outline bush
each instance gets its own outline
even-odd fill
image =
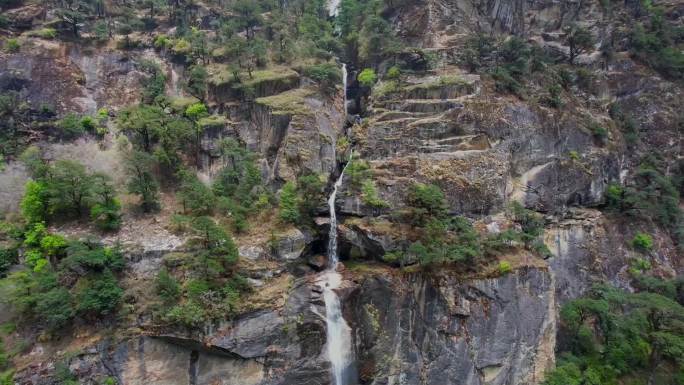
[[[18,252],[17,248],[9,247],[0,247],[0,278],[2,278],[11,267],[18,262]]]
[[[569,302],[562,307],[559,335],[560,347],[556,369],[546,375],[545,385],[634,383],[642,379],[644,384],[657,367],[672,367],[672,370],[660,372],[662,376],[658,382],[665,384],[675,384],[675,373],[681,370],[681,359],[684,348],[684,333],[677,327],[684,319],[684,308],[674,300],[653,292],[643,291],[631,293],[603,285],[594,286],[584,297]],[[669,285],[655,284],[651,287],[660,287]]]
[[[30,180],[26,183],[25,192],[20,204],[22,215],[28,224],[45,222],[47,218],[48,204],[48,195],[47,190],[44,184]]]
[[[185,326],[189,328],[195,328],[201,326],[206,318],[206,313],[203,308],[203,307],[194,302],[191,301],[184,304],[176,305],[166,313],[165,320],[173,324],[177,324]]]
[[[342,82],[340,68],[333,62],[324,63],[310,66],[304,69],[304,74],[319,83],[323,89],[328,90],[334,89],[334,87]]]
[[[279,204],[279,217],[282,221],[290,223],[297,223],[300,217],[299,214],[296,186],[293,182],[287,182],[280,191]]]
[[[640,232],[638,232],[634,237],[631,242],[632,247],[637,250],[643,252],[649,252],[653,247],[653,241],[652,237],[648,234]]]
[[[178,196],[182,201],[184,212],[189,212],[194,215],[205,215],[211,213],[215,205],[216,200],[212,190],[200,181],[197,176],[189,172],[185,171],[181,173],[181,183]]]
[[[156,278],[155,285],[157,294],[161,297],[164,303],[169,304],[176,302],[180,296],[180,286],[177,281],[174,277],[170,275],[166,269],[161,269],[158,274]]]
[[[594,136],[596,138],[602,141],[603,141],[607,138],[608,134],[608,130],[597,122],[591,122],[588,127],[591,132]]]
[[[375,209],[379,209],[384,208],[388,206],[387,202],[386,202],[379,197],[375,183],[371,180],[366,180],[363,184],[361,189],[362,193],[361,195],[361,199],[363,203]]]
[[[45,39],[53,39],[57,36],[57,31],[53,28],[44,28],[37,30],[33,31],[29,31],[28,35],[30,36],[34,36],[39,37]]]
[[[84,130],[80,123],[80,119],[76,114],[70,113],[63,118],[58,122],[57,126],[60,130],[63,136],[68,139],[76,138],[84,133]]]
[[[357,79],[359,82],[361,86],[365,87],[370,88],[374,85],[377,80],[377,76],[374,70],[369,68],[367,68],[363,70],[358,74]]]
[[[58,287],[38,295],[37,296],[35,312],[49,329],[54,330],[62,328],[68,324],[75,314],[75,312],[71,304],[71,294],[64,288]]]
[[[386,74],[386,78],[392,80],[399,80],[401,76],[401,72],[398,66],[393,66],[388,69],[388,70]]]
[[[495,87],[498,92],[509,92],[521,96],[522,94],[522,85],[512,76],[508,70],[502,67],[497,67],[491,74],[495,82]]]
[[[100,230],[105,231],[111,231],[118,230],[121,225],[121,213],[120,215],[121,205],[117,199],[112,199],[106,202],[97,203],[91,207],[90,214],[91,219]]]
[[[5,49],[7,52],[14,53],[18,52],[20,50],[21,46],[18,40],[14,38],[10,38],[5,40]]]
[[[409,192],[407,198],[407,202],[410,207],[411,213],[414,223],[421,225],[426,223],[429,218],[434,217],[440,217],[444,215],[447,207],[444,195],[441,189],[437,186],[432,184],[414,183],[409,188]]]
[[[510,263],[507,261],[500,261],[498,267],[498,271],[500,275],[504,275],[507,274],[512,271],[512,267]]]
[[[119,304],[124,291],[118,284],[117,280],[111,272],[105,271],[104,273],[83,279],[83,277],[77,284],[78,289],[76,294],[77,310],[81,313],[87,315],[103,316],[114,313]]]

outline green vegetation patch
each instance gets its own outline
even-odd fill
[[[267,69],[253,71],[251,78],[247,72],[240,72],[239,75],[240,83],[244,86],[251,87],[255,87],[264,82],[287,81],[295,81],[299,78],[299,74],[290,68],[282,67],[275,68]],[[227,85],[236,83],[235,77],[232,71],[227,67],[221,67],[221,68],[210,70],[209,83],[216,86]]]
[[[311,110],[305,103],[305,98],[312,96],[315,92],[314,90],[306,88],[299,88],[275,95],[259,98],[256,99],[256,103],[271,108],[271,109],[275,115],[308,115],[313,114]]]
[[[198,125],[204,129],[214,127],[223,127],[227,125],[229,121],[225,116],[219,115],[210,115],[210,116],[202,118],[198,120]]]
[[[184,111],[190,106],[199,102],[199,99],[192,97],[174,97],[176,98],[171,98],[170,103],[171,108],[175,111]]]

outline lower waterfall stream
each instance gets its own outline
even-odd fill
[[[327,350],[332,369],[333,385],[353,385],[355,381],[354,361],[351,343],[351,330],[343,318],[340,299],[334,290],[339,287],[342,281],[342,277],[336,270],[338,264],[337,245],[337,224],[335,206],[336,195],[344,175],[344,169],[335,183],[331,194],[328,200],[328,204],[330,212],[330,224],[328,250],[328,268],[322,275],[320,282],[323,288],[323,293],[326,311],[327,341]]]

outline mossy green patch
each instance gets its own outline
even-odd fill
[[[312,114],[312,110],[305,104],[305,98],[311,96],[316,93],[314,90],[306,88],[298,88],[278,94],[266,97],[258,98],[254,101],[258,104],[269,107],[274,115],[308,115]]]
[[[177,112],[182,112],[186,110],[188,106],[195,104],[199,102],[199,99],[192,97],[175,97],[170,99],[170,105],[173,110]]]
[[[453,75],[447,76],[442,76],[435,80],[427,82],[412,85],[404,87],[404,91],[410,91],[420,89],[435,89],[446,86],[453,85],[466,85],[470,84],[460,77]]]
[[[290,68],[282,67],[273,68],[253,71],[251,78],[247,72],[242,72],[239,74],[240,82],[240,86],[245,87],[255,87],[264,82],[283,81],[293,81],[299,78],[299,74]],[[237,82],[234,75],[227,66],[214,66],[213,68],[209,68],[208,71],[210,73],[209,82],[215,86],[230,85]]]
[[[216,127],[223,127],[227,125],[229,121],[225,116],[219,115],[212,115],[207,117],[201,118],[198,122],[199,126],[203,128]]]

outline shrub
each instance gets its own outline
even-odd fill
[[[648,234],[640,232],[638,232],[634,237],[631,242],[632,247],[637,250],[643,252],[649,252],[653,247],[653,241],[652,237]]]
[[[68,114],[58,122],[57,126],[60,130],[63,136],[68,139],[72,139],[82,135],[84,132],[84,128],[81,124],[81,119],[75,114],[71,113]]]
[[[185,111],[185,115],[191,119],[196,120],[208,114],[207,106],[202,103],[196,103],[187,107]]]
[[[510,263],[507,261],[500,261],[498,267],[498,271],[500,275],[504,275],[507,274],[512,271],[512,267]]]
[[[412,219],[415,223],[421,225],[426,223],[429,218],[434,217],[440,217],[444,215],[447,207],[443,192],[438,186],[432,184],[414,183],[409,188],[409,192],[407,198],[407,202],[410,207]]]
[[[166,269],[161,269],[157,275],[155,283],[156,291],[158,295],[162,298],[163,302],[168,304],[173,303],[177,301],[180,295],[180,286],[177,281],[174,277],[170,275]]]
[[[165,320],[173,324],[177,324],[192,328],[201,326],[207,316],[203,307],[194,302],[190,301],[189,302],[175,306],[166,313]]]
[[[31,180],[26,183],[25,192],[20,204],[22,215],[25,220],[30,224],[42,222],[45,222],[47,218],[48,202],[48,195],[46,187],[41,183]]]
[[[8,52],[14,53],[19,51],[21,47],[21,46],[19,42],[16,38],[12,38],[5,40],[5,50]]]
[[[71,294],[64,288],[58,287],[38,295],[37,296],[35,312],[49,329],[55,330],[66,326],[73,317],[75,313],[71,303]]]
[[[324,200],[323,191],[325,187],[325,183],[321,175],[315,174],[309,174],[298,177],[297,181],[297,190],[299,197],[298,204],[300,215],[300,219],[309,220],[314,216],[321,202]]]
[[[90,213],[91,219],[100,230],[105,231],[111,231],[118,230],[121,225],[121,213],[120,215],[121,205],[117,199],[112,199],[108,201],[94,204],[91,208]]]
[[[299,215],[296,185],[292,182],[287,182],[280,191],[279,202],[279,217],[282,221],[290,223],[297,223],[300,217]]]
[[[118,284],[117,280],[111,272],[107,271],[103,273],[89,278],[81,279],[77,285],[79,289],[76,295],[77,309],[80,313],[101,316],[112,314],[118,306],[124,291]]]
[[[178,195],[182,202],[184,211],[188,211],[194,215],[203,215],[211,213],[215,205],[216,199],[211,189],[204,184],[192,173],[185,171],[181,173],[181,183]]]
[[[65,238],[59,235],[55,234],[48,234],[41,239],[40,244],[41,249],[46,255],[51,256],[56,256],[61,254],[67,246],[67,242]]]
[[[502,92],[509,92],[521,96],[522,89],[522,85],[512,76],[508,70],[502,67],[497,67],[491,74],[495,82],[495,87],[497,91]]]
[[[323,89],[328,90],[333,89],[336,85],[341,83],[341,72],[338,66],[332,62],[325,63],[309,66],[304,69],[304,74],[319,83]]]
[[[141,205],[144,212],[150,212],[158,207],[159,202],[158,195],[159,186],[153,174],[152,168],[155,161],[152,156],[143,152],[135,151],[127,157],[126,161],[127,171],[129,178],[127,185],[129,193],[140,195]]]
[[[377,80],[377,76],[374,70],[369,68],[367,68],[363,70],[358,74],[357,79],[361,85],[361,86],[369,88],[373,86]]]
[[[592,134],[598,139],[602,141],[606,139],[608,135],[608,130],[597,122],[591,122],[588,127]]]
[[[561,86],[557,84],[553,84],[548,88],[549,94],[548,104],[552,107],[554,108],[558,108],[562,107],[563,103],[560,95],[561,95],[562,90]]]
[[[12,248],[6,247],[0,247],[0,278],[4,277],[5,273],[15,264],[18,262],[18,249],[11,247]]]
[[[155,38],[153,43],[155,47],[159,49],[168,48],[172,45],[172,41],[167,35],[163,34],[158,34]]]
[[[361,190],[362,194],[361,199],[363,203],[375,209],[383,208],[388,206],[387,202],[386,202],[379,197],[375,183],[371,180],[366,180],[363,184]]]
[[[386,76],[387,79],[394,80],[398,80],[401,76],[401,72],[398,66],[393,66],[388,69]]]

